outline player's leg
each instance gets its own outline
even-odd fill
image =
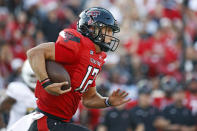
[[[51,130],[52,131],[91,131],[85,127],[71,123],[63,123],[57,126],[54,126],[56,127]]]
[[[48,118],[45,116],[33,122],[28,131],[39,131],[41,130],[46,131],[50,130],[51,131],[90,131],[90,130],[86,128],[79,125],[74,124],[70,123],[66,123],[61,121],[49,118]]]
[[[61,121],[48,118],[47,121],[48,127],[50,130],[51,131],[90,131],[90,130],[86,128],[79,125],[78,125],[71,123],[66,123]]]

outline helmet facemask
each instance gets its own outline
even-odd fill
[[[95,23],[94,23],[89,27],[90,33],[90,37],[93,42],[99,46],[102,51],[106,52],[110,50],[111,51],[115,51],[117,48],[119,44],[119,39],[115,37],[114,38],[114,34],[117,32],[112,28],[114,27],[108,26],[107,25],[97,22]],[[112,30],[112,35],[108,35],[107,32],[108,28],[111,28]],[[109,42],[105,40],[108,39],[109,39]]]

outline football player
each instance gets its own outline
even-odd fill
[[[26,60],[23,65],[21,75],[23,81],[15,81],[10,83],[6,91],[6,97],[3,101],[0,106],[0,112],[9,112],[9,119],[7,127],[8,128],[14,123],[22,117],[29,113],[31,113],[36,107],[36,99],[34,94],[34,90],[36,83],[36,78],[34,73],[28,61],[29,60]]]
[[[31,124],[29,131],[46,130],[50,130],[61,131],[65,130],[72,131],[89,131],[86,128],[76,125],[69,123],[70,120],[75,113],[79,103],[81,99],[83,104],[88,108],[104,108],[112,106],[118,106],[122,104],[126,103],[131,100],[126,98],[128,93],[124,91],[118,90],[114,91],[109,97],[103,97],[99,95],[96,91],[96,85],[95,83],[96,77],[101,70],[102,67],[105,62],[106,56],[106,51],[115,51],[119,43],[119,39],[114,36],[114,34],[119,32],[120,30],[112,14],[107,10],[103,8],[99,7],[93,7],[83,11],[80,15],[80,18],[77,25],[77,30],[71,29],[65,29],[60,32],[58,38],[56,42],[43,43],[29,50],[27,54],[30,64],[36,75],[39,80],[36,87],[35,92],[35,96],[38,98],[37,103],[37,112],[44,115],[40,117]],[[62,64],[68,72],[70,76],[71,80],[71,87],[66,90],[61,90],[61,86],[68,84],[67,82],[57,83],[52,83],[48,77],[45,66],[45,60],[52,60]]]

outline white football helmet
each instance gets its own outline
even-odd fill
[[[34,89],[36,86],[37,79],[36,78],[35,74],[32,69],[30,65],[28,60],[26,60],[23,65],[21,75],[24,81],[30,88]]]

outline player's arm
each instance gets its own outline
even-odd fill
[[[42,81],[48,78],[48,73],[47,75],[46,69],[45,60],[55,60],[55,43],[53,42],[47,42],[49,43],[44,43],[37,46],[27,51],[27,56],[30,64],[32,68],[38,79],[38,80]],[[55,95],[59,95],[64,93],[70,91],[70,89],[66,90],[65,91],[61,90],[61,86],[65,85],[67,83],[65,82],[61,83],[55,83],[51,84],[44,88],[48,93]]]
[[[93,87],[89,88],[83,95],[82,100],[84,106],[88,108],[104,108],[110,106],[108,105],[113,106],[117,106],[121,105],[130,101],[130,99],[126,99],[126,98],[128,95],[129,94],[124,91],[122,91],[119,89],[117,90],[112,92],[112,94],[108,97],[103,97],[99,94],[97,93],[96,88],[97,87]],[[106,101],[107,99],[107,103],[106,105]]]
[[[45,79],[48,78],[48,77],[45,66],[45,60],[55,60],[55,43],[51,42],[47,42],[49,43],[44,43],[37,46],[27,51],[27,56],[29,60],[31,66],[37,77],[40,81]]]
[[[10,112],[10,111],[12,107],[16,102],[16,100],[11,97],[7,96],[6,97],[1,103],[0,106],[0,128],[5,126],[5,124],[3,118],[3,113],[6,112]]]
[[[9,112],[12,107],[16,102],[16,100],[8,96],[6,96],[6,97],[2,102],[0,105],[0,113],[7,111]]]

